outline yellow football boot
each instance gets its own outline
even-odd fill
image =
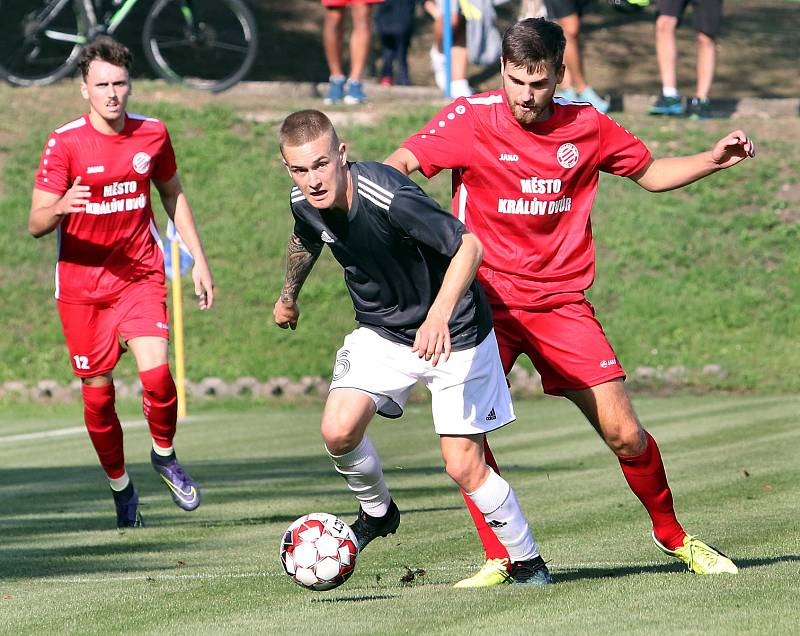
[[[513,581],[507,569],[510,560],[505,559],[488,559],[476,574],[470,577],[457,582],[454,586],[456,588],[482,588],[505,584],[511,584]]]
[[[738,569],[731,559],[715,548],[707,544],[696,537],[687,534],[682,545],[673,551],[665,547],[653,534],[653,539],[657,547],[666,554],[676,558],[683,562],[691,572],[698,574],[718,574],[725,573],[736,574]]]

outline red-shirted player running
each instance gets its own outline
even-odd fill
[[[677,520],[657,443],[640,424],[622,383],[626,375],[583,293],[593,282],[595,262],[590,217],[600,171],[628,177],[650,192],[679,188],[755,155],[752,142],[739,130],[720,140],[711,151],[692,156],[654,159],[639,139],[593,107],[552,97],[563,76],[564,37],[560,26],[542,19],[526,19],[510,27],[504,35],[502,66],[503,89],[456,100],[441,110],[419,133],[409,138],[386,162],[407,174],[419,169],[428,178],[445,169],[453,169],[453,210],[484,243],[484,261],[478,273],[492,307],[502,361],[507,373],[521,353],[529,356],[540,373],[545,392],[573,400],[617,457],[627,482],[650,514],[656,545],[698,574],[738,571],[734,563],[717,550],[685,532]],[[488,558],[478,574],[456,584],[462,587],[481,587],[506,582],[508,558],[479,514],[470,507]],[[493,460],[487,445],[487,461]]]
[[[194,257],[193,279],[201,310],[213,306],[213,281],[189,204],[177,175],[174,152],[166,128],[159,120],[125,112],[131,89],[129,70],[132,58],[128,48],[104,36],[82,50],[80,64],[82,75],[81,93],[89,103],[89,113],[56,129],[48,138],[35,181],[29,223],[30,233],[37,238],[58,230],[58,254],[55,297],[75,375],[81,378],[86,427],[113,492],[119,528],[141,526],[137,493],[125,469],[122,431],[115,409],[115,395],[112,372],[124,350],[119,338],[125,341],[135,357],[143,390],[143,408],[153,441],[151,461],[179,507],[193,511],[200,503],[200,488],[177,461],[172,444],[176,429],[177,393],[168,365],[168,323],[163,255],[150,201],[150,180],[158,189],[163,205]]]

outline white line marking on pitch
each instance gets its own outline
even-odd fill
[[[64,437],[86,433],[86,426],[79,426],[38,432],[4,436],[0,436],[0,444]],[[122,430],[127,430],[146,427],[148,423],[144,420],[134,420],[130,421],[121,422]],[[179,420],[179,423],[183,423],[200,420],[205,418],[194,416],[188,416]]]

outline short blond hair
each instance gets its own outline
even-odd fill
[[[281,152],[285,146],[300,146],[316,140],[325,135],[330,135],[332,147],[338,148],[340,142],[332,123],[328,117],[320,111],[311,109],[294,112],[285,118],[280,128],[279,139]]]

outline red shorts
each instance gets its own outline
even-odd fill
[[[169,321],[166,303],[166,289],[162,284],[142,283],[127,287],[120,298],[112,302],[96,304],[72,304],[58,301],[58,309],[75,376],[83,378],[96,376],[111,372],[126,349],[120,342],[120,338],[126,342],[132,338],[146,336],[169,338]]]
[[[381,3],[385,0],[321,0],[322,6],[327,7],[345,7],[350,6],[356,4],[370,4]]]
[[[541,376],[544,392],[554,395],[563,395],[563,389],[586,389],[626,375],[595,316],[594,309],[587,299],[548,310],[524,310],[493,308],[493,320],[504,370],[508,373],[519,355],[523,353],[529,357]]]

